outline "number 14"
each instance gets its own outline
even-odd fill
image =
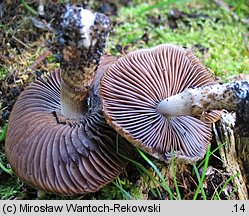
[[[236,212],[242,212],[240,211],[244,212],[245,210],[245,205],[244,204],[240,205],[236,204],[234,205],[235,211]]]

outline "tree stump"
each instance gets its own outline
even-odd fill
[[[237,193],[238,199],[243,200],[248,199],[249,187],[249,137],[243,137],[239,135],[238,130],[234,130],[235,122],[235,114],[229,113],[223,113],[221,119],[221,120],[214,125],[215,140],[218,146],[224,144],[219,150],[220,155],[223,162],[223,165],[227,172],[233,176],[240,172],[240,175],[232,180],[234,187],[237,188]]]

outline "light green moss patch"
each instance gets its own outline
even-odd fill
[[[140,48],[151,47],[163,43],[171,43],[176,44],[194,49],[195,53],[203,60],[204,64],[218,75],[223,78],[241,73],[249,73],[249,59],[245,44],[245,34],[248,30],[248,26],[244,22],[248,15],[249,5],[239,0],[237,4],[233,2],[231,10],[227,10],[217,5],[211,1],[174,1],[178,3],[163,5],[157,4],[161,7],[153,7],[149,4],[136,1],[138,3],[128,8],[122,8],[117,19],[118,24],[114,30],[115,34],[109,38],[108,47],[113,54],[117,54],[115,47],[118,44],[122,46],[133,45],[127,50],[130,51]],[[173,8],[177,8],[181,12],[183,17],[175,20],[178,28],[172,29],[169,26],[169,16]],[[141,39],[146,31],[149,36],[149,40],[147,44]],[[194,46],[199,46],[205,48],[205,54],[201,53]],[[156,27],[151,19],[159,19]]]

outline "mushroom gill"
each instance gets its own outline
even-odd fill
[[[207,70],[191,50],[182,48],[174,45],[165,44],[154,48],[141,50],[132,52],[121,58],[109,67],[101,82],[101,94],[103,101],[103,110],[108,123],[120,133],[124,137],[132,143],[151,155],[161,160],[170,160],[172,147],[174,152],[174,157],[184,159],[188,161],[195,161],[202,158],[206,152],[207,147],[211,138],[211,123],[219,119],[219,113],[215,111],[194,117],[190,116],[166,116],[160,113],[157,106],[163,100],[173,95],[180,93],[189,87],[202,86],[214,82],[213,74]]]
[[[46,79],[39,79],[29,85],[18,98],[13,108],[10,116],[6,140],[6,152],[7,158],[14,172],[22,181],[39,189],[48,192],[66,195],[81,194],[89,192],[95,192],[118,176],[124,169],[127,163],[119,154],[129,156],[133,149],[125,139],[119,139],[119,145],[117,151],[116,133],[106,122],[103,116],[99,90],[100,86],[100,80],[106,69],[116,58],[105,55],[99,60],[105,46],[105,42],[109,28],[109,21],[103,14],[93,14],[79,7],[67,6],[62,9],[60,32],[58,36],[59,49],[63,55],[63,59],[61,63],[61,71],[57,71],[48,75]],[[80,23],[85,12],[92,24]],[[97,72],[95,69],[99,62]]]

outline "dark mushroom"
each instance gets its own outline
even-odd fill
[[[206,85],[214,82],[213,74],[205,68],[198,58],[193,54],[191,50],[172,45],[159,45],[154,48],[142,50],[130,53],[119,60],[109,67],[101,82],[101,94],[103,101],[103,110],[108,123],[120,133],[124,137],[132,143],[151,155],[161,160],[167,160],[171,158],[171,148],[173,148],[175,157],[191,161],[195,161],[203,157],[209,144],[211,137],[211,123],[219,119],[219,112],[205,113],[197,117],[185,116],[165,116],[160,113],[157,107],[161,101],[184,90],[189,87],[200,86]]]
[[[116,133],[106,122],[102,113],[102,107],[99,94],[100,80],[109,64],[113,62],[116,58],[105,56],[99,61],[105,46],[105,42],[109,29],[109,20],[103,15],[98,13],[94,14],[79,7],[66,6],[62,9],[61,22],[57,37],[59,51],[64,55],[61,64],[61,71],[57,71],[48,75],[46,80],[40,79],[29,85],[21,94],[17,100],[10,115],[6,141],[6,154],[9,162],[15,174],[26,183],[44,191],[65,195],[81,194],[96,191],[111,181],[124,170],[127,162],[121,158],[119,154],[128,156],[132,150],[126,140],[120,138],[118,151],[116,147]],[[99,68],[95,70],[99,62]]]

